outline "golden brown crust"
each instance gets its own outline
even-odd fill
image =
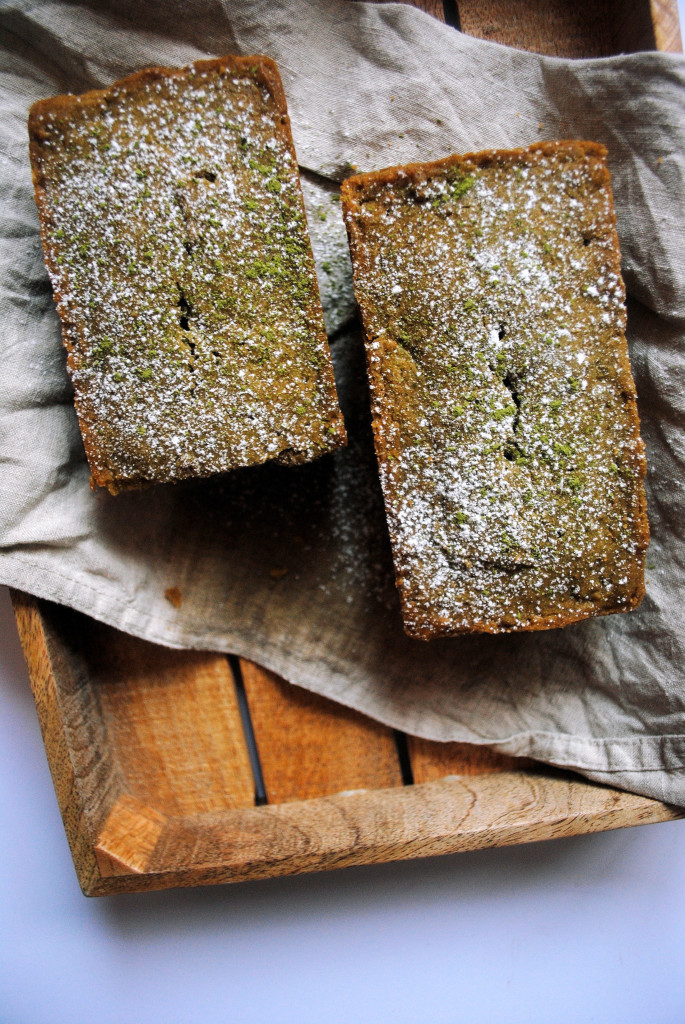
[[[37,101],[31,106],[29,113],[29,131],[31,138],[45,139],[40,133],[42,122],[46,114],[59,114],[68,115],[76,107],[96,106],[119,93],[137,91],[141,86],[159,80],[186,79],[193,74],[215,71],[219,73],[226,71],[241,73],[254,71],[255,77],[267,87],[280,111],[289,123],[286,99],[277,65],[272,59],[264,55],[244,56],[225,55],[219,58],[199,60],[181,68],[154,66],[137,71],[105,88],[90,90],[81,94],[64,94]]]
[[[245,77],[266,90],[275,111],[273,122],[274,137],[293,170],[291,178],[275,177],[268,182],[275,187],[267,200],[274,203],[282,201],[275,191],[287,194],[295,219],[302,225],[301,282],[294,284],[309,311],[313,365],[318,379],[319,396],[314,403],[322,411],[306,415],[313,420],[318,416],[310,441],[296,428],[291,438],[281,430],[280,452],[271,446],[253,446],[246,455],[231,457],[225,450],[215,472],[272,458],[287,462],[302,462],[346,442],[343,421],[339,410],[304,217],[304,208],[296,170],[297,164],[283,88],[277,66],[270,58],[262,56],[228,57],[198,61],[185,68],[152,67],[132,74],[106,89],[50,98],[33,104],[29,117],[29,147],[36,202],[38,207],[43,250],[63,328],[63,339],[68,352],[68,368],[75,382],[76,406],[93,484],[105,486],[113,492],[143,484],[212,472],[209,456],[190,452],[174,465],[172,457],[165,467],[161,458],[146,471],[144,454],[137,454],[127,469],[106,447],[122,443],[103,439],[103,414],[91,385],[78,386],[89,342],[81,306],[76,272],[63,266],[65,244],[56,237],[65,230],[56,223],[55,212],[60,197],[54,194],[59,186],[56,180],[49,181],[46,173],[55,176],[54,148],[66,144],[56,140],[59,131],[68,132],[73,123],[97,122],[98,112],[122,105],[123,99],[154,94],[155,87],[168,90],[170,83],[204,79],[212,75]],[[276,269],[270,254],[259,265],[286,280],[288,267],[293,263],[290,246],[285,269],[282,261]],[[305,406],[309,407],[315,396],[302,393]],[[247,153],[261,170],[259,153]],[[147,440],[133,439],[133,446],[143,447]],[[106,334],[109,326],[104,323],[98,328]],[[278,422],[278,412],[273,409],[272,420]],[[196,379],[190,378],[193,391]]]
[[[462,169],[489,166],[501,162],[508,164],[518,161],[534,162],[541,156],[553,157],[562,150],[573,155],[576,160],[591,156],[603,162],[594,169],[599,183],[610,185],[610,173],[606,165],[607,149],[603,144],[584,140],[540,141],[528,147],[521,147],[503,150],[488,150],[463,154],[452,154],[434,161],[390,166],[377,171],[362,173],[348,177],[341,185],[341,194],[350,202],[354,202],[354,197],[366,193],[368,189],[401,181],[419,182],[447,171],[454,167]]]
[[[644,557],[649,537],[643,481],[646,467],[625,337],[624,293],[605,148],[589,141],[540,143],[527,149],[474,153],[353,176],[342,183],[341,192],[353,259],[356,293],[361,310],[373,411],[373,427],[406,632],[422,640],[474,631],[493,633],[561,627],[593,615],[634,609],[644,597]],[[550,271],[550,262],[568,266],[565,254],[553,254],[543,220],[514,229],[503,177],[558,162],[567,174],[576,169],[587,210],[594,204],[592,246],[572,254],[578,266],[591,252],[589,296],[605,302],[592,281],[611,282],[611,297],[596,311],[585,298],[577,326],[588,335],[588,358],[579,344],[561,343],[560,356],[592,362],[589,387],[600,387],[595,371],[612,375],[604,399],[620,425],[620,469],[612,493],[605,467],[594,465],[577,440],[569,441],[574,431],[593,431],[589,416],[605,416],[594,408],[583,411],[575,393],[576,421],[564,420],[567,395],[552,400],[553,416],[531,381],[548,356],[538,341],[544,321],[521,313],[521,281],[532,273],[542,280]],[[585,532],[583,543],[597,568],[587,574],[570,554],[563,571],[571,575],[567,590],[546,601],[531,590],[527,598],[511,581],[527,577],[551,588],[552,557],[549,571],[542,569],[546,553],[535,551],[535,530],[528,528],[519,502],[533,500],[523,487],[535,481],[537,466],[539,482],[560,488],[559,509],[572,521],[574,501],[587,492],[588,516],[596,515],[605,544],[615,546],[621,571],[612,575]],[[496,238],[469,189],[499,180],[498,216],[506,244],[538,250],[538,261],[508,268],[513,286],[494,280]],[[449,268],[422,282],[423,267],[432,263],[431,247],[457,246],[451,258],[464,261],[448,287],[442,281]],[[462,534],[477,531],[497,487],[509,494],[503,516],[492,515],[493,528],[470,545]],[[534,410],[547,429],[564,403],[560,440],[544,445],[529,424]],[[491,458],[486,449],[479,462],[474,439],[490,431],[497,445],[497,432],[510,417],[514,424]],[[600,507],[599,492],[623,504],[620,529]],[[499,323],[491,345],[467,339],[483,308],[481,334]],[[486,350],[490,363],[482,389],[468,394],[483,368],[479,361]],[[521,344],[501,340],[505,319],[510,332],[519,331]],[[476,232],[461,248],[456,223]],[[511,593],[510,605],[487,590],[494,586]],[[491,289],[479,291],[488,259]],[[464,351],[447,335],[465,331]],[[470,416],[477,425],[470,435],[459,425]],[[455,359],[455,377],[444,374],[446,359]],[[503,243],[496,260],[512,262]],[[479,477],[480,494],[470,489],[469,478]],[[507,515],[515,522],[515,536],[507,534]],[[453,282],[469,281],[471,290],[459,291]],[[572,310],[575,297],[569,290],[564,308]],[[548,316],[554,304],[542,288]],[[450,420],[449,403],[454,403],[456,423]],[[492,542],[498,528],[504,540]],[[414,248],[422,255],[412,262]]]

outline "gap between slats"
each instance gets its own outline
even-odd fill
[[[276,804],[328,796],[357,789],[378,790],[433,781],[451,775],[479,775],[528,768],[533,762],[501,755],[484,746],[451,742],[444,743],[425,740],[386,727],[341,705],[292,684],[250,662],[229,655],[228,660],[234,679],[241,721],[253,776],[255,805]]]
[[[234,677],[239,710],[253,777],[255,794],[254,798],[255,806],[262,806],[268,803],[261,763],[248,703],[239,658],[234,655],[228,655],[228,661]]]

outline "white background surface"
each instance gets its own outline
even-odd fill
[[[685,1024],[685,820],[547,843],[241,885],[85,900],[78,887],[51,782],[6,588],[0,588],[0,1024],[347,1024],[351,1022],[523,1024]],[[685,26],[685,0],[679,0],[680,22]]]

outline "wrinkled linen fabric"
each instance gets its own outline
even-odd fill
[[[432,739],[469,741],[577,770],[590,778],[685,806],[684,568],[685,492],[685,268],[682,221],[685,204],[685,62],[680,56],[650,53],[577,61],[541,57],[465,36],[411,8],[305,0],[270,2],[83,0],[74,4],[7,0],[0,10],[0,348],[0,581],[74,608],[153,643],[239,653],[290,680],[408,732]],[[403,636],[372,446],[361,344],[351,296],[349,261],[335,185],[353,164],[362,170],[491,147],[521,146],[546,138],[591,138],[608,146],[629,306],[629,339],[649,464],[647,487],[652,536],[646,597],[638,612],[589,620],[559,631],[419,643]],[[341,400],[350,430],[351,446],[310,466],[246,468],[222,478],[113,496],[91,491],[52,296],[42,257],[27,151],[26,116],[31,102],[49,95],[103,86],[143,66],[180,64],[225,53],[267,53],[279,62],[307,198]],[[164,596],[172,586],[182,595],[177,609]]]

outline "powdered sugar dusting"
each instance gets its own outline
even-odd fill
[[[492,631],[551,626],[600,612],[626,610],[640,593],[646,540],[643,487],[644,459],[624,338],[625,313],[610,195],[599,158],[550,146],[532,156],[441,163],[423,173],[362,178],[345,190],[355,267],[355,284],[364,317],[378,456],[406,628],[415,635],[449,635],[476,628]]]
[[[175,76],[144,76],[132,86],[114,87],[97,100],[76,98],[65,107],[46,108],[40,120],[40,163],[45,182],[44,234],[53,284],[71,353],[69,362],[88,454],[96,469],[119,486],[147,479],[159,481],[202,475],[273,459],[308,460],[340,444],[345,437],[336,397],[294,155],[282,127],[283,117],[258,66],[224,67],[214,62]]]

